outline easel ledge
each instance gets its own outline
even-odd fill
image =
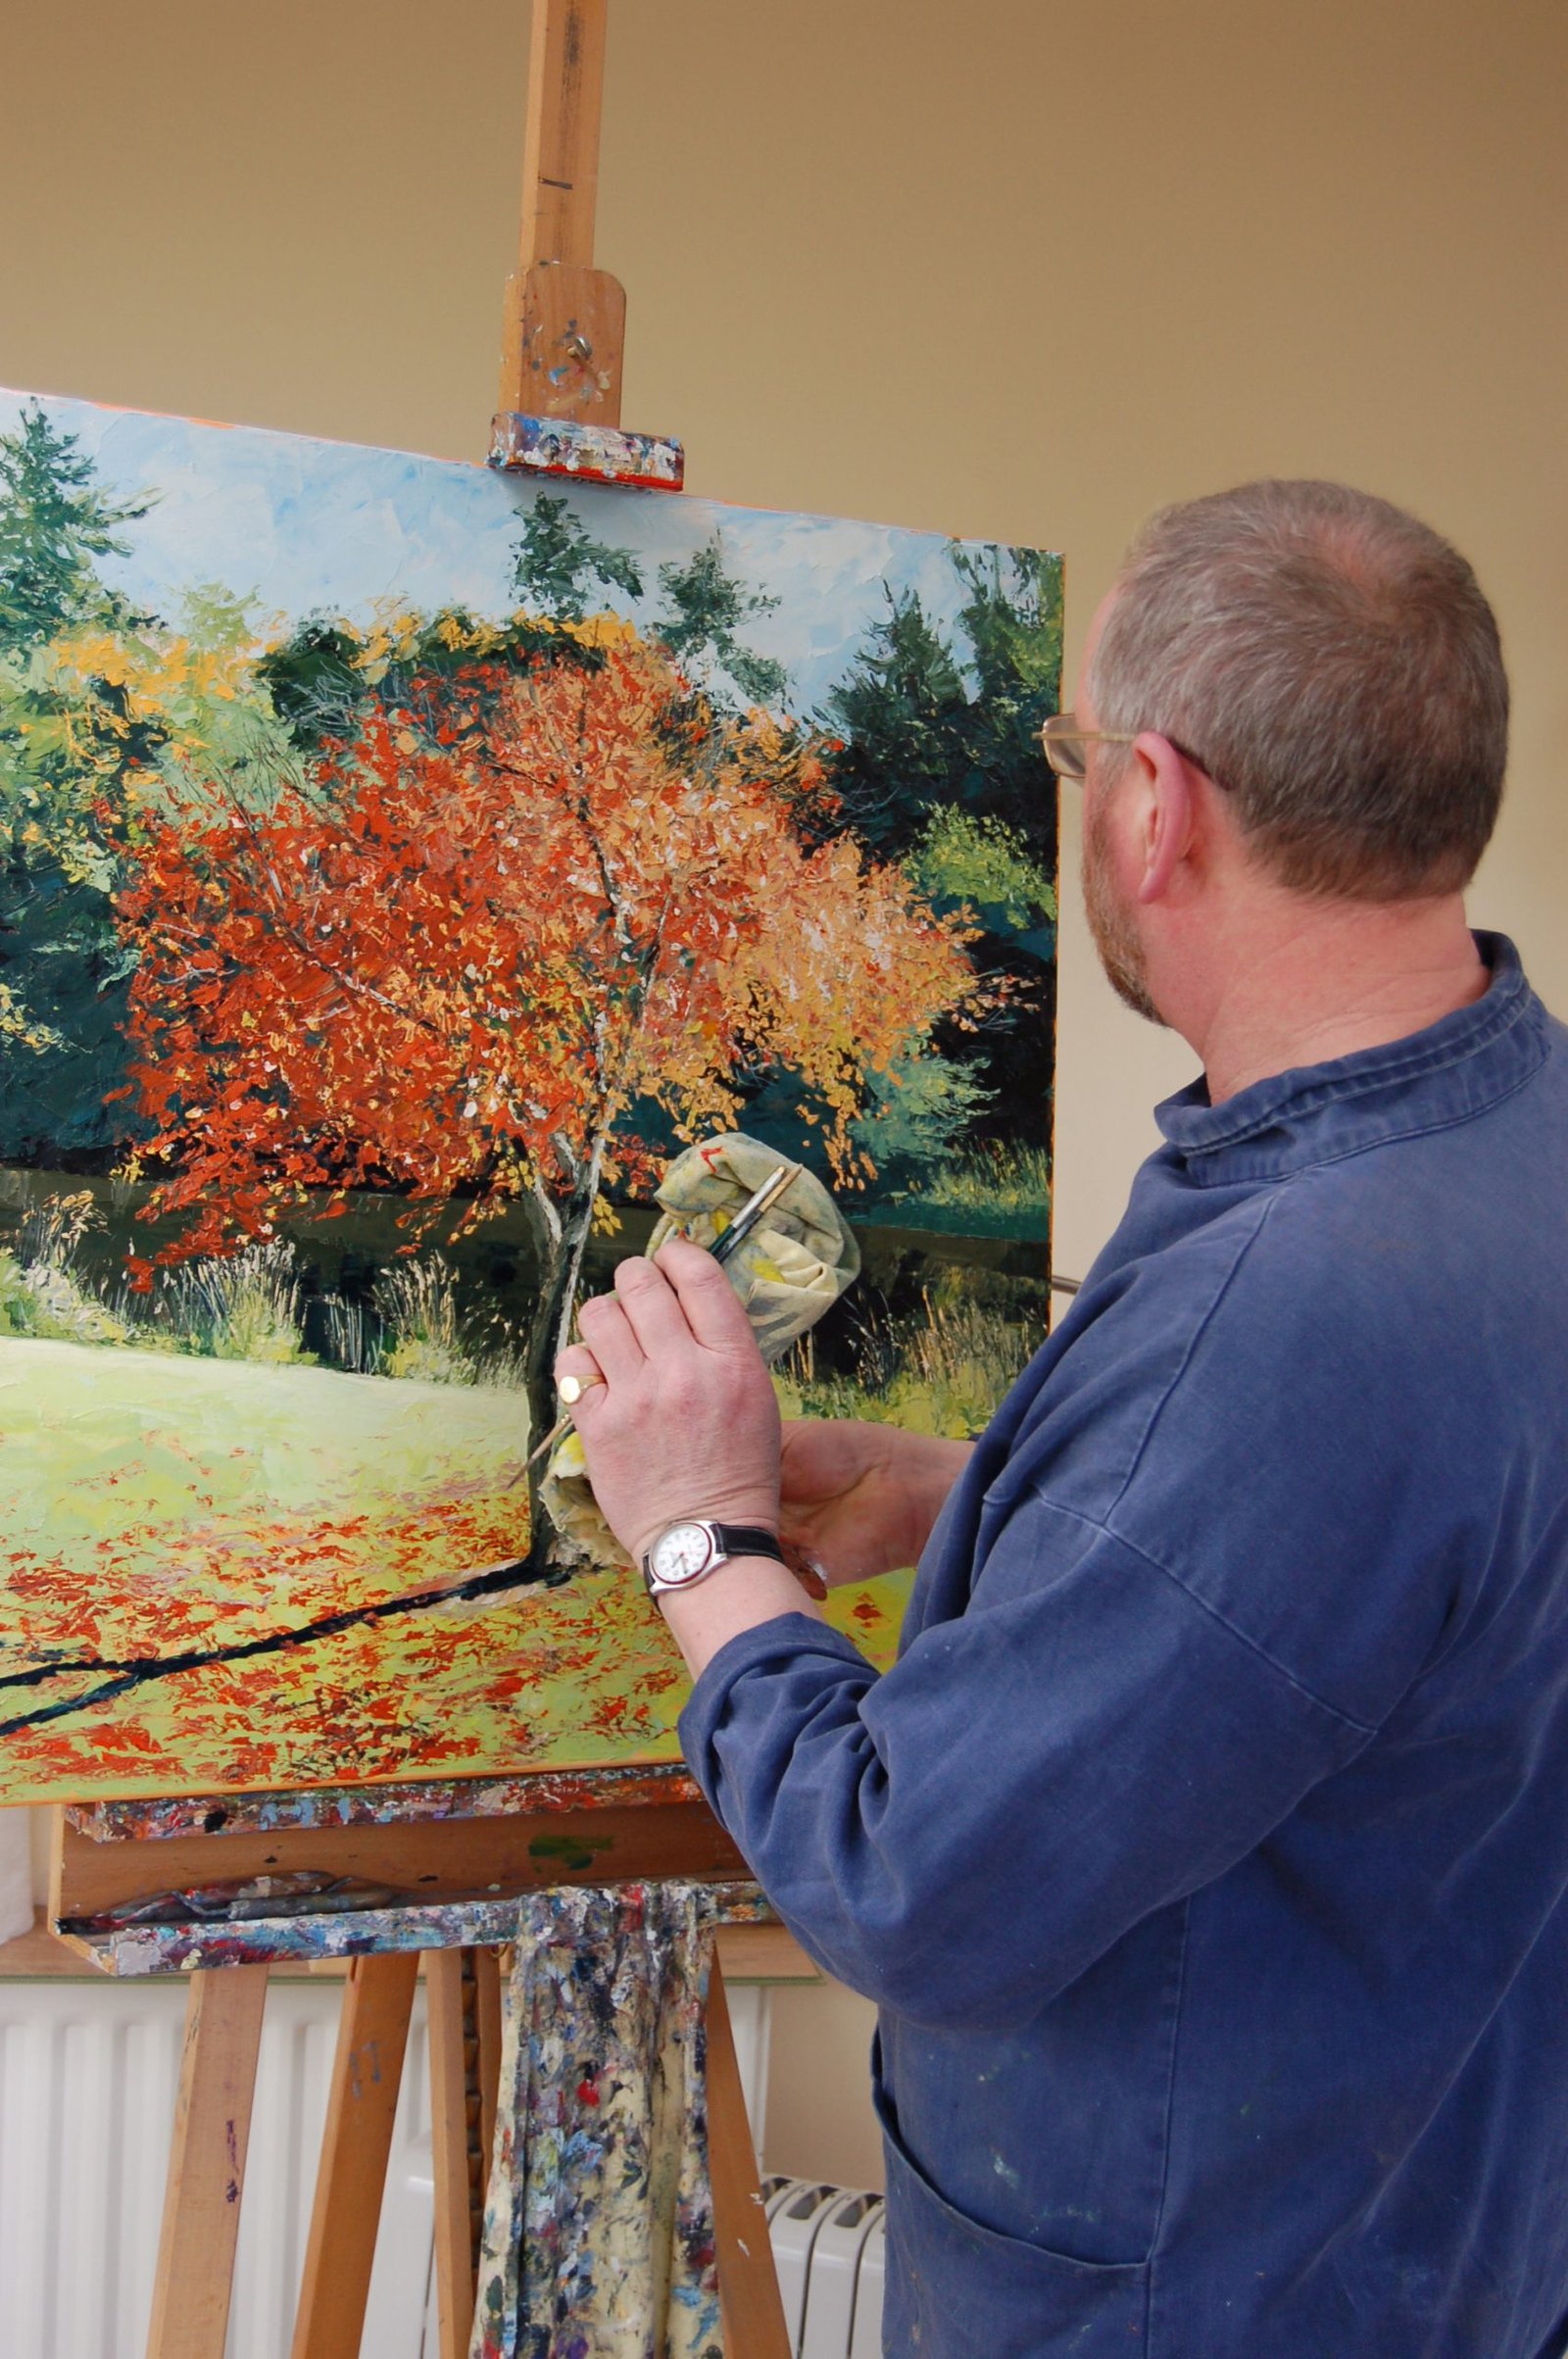
[[[716,1951],[727,1984],[791,1985],[820,1983],[824,1977],[783,1924],[751,1923],[720,1926],[715,1937]],[[61,1978],[95,1979],[103,1970],[96,1958],[86,1959],[78,1945],[52,1933],[45,1909],[35,1910],[32,1929],[0,1944],[0,1981],[49,1981]],[[284,1981],[341,1981],[350,1971],[351,1959],[343,1956],[308,1959],[280,1959],[271,1968],[271,1978]]]
[[[398,1950],[455,1948],[507,1941],[517,1896],[540,1887],[693,1878],[734,1889],[739,1916],[759,1913],[747,1864],[683,1769],[653,1767],[279,1794],[100,1804],[59,1812],[52,1848],[50,1924],[88,1962],[118,1974]],[[319,1906],[265,1908],[266,1890],[291,1879],[320,1880]]]
[[[355,2359],[362,2334],[396,2101],[416,1980],[422,1971],[427,1990],[440,2359],[466,2359],[474,2305],[486,2175],[494,2143],[501,2044],[502,1948],[515,1934],[518,1895],[540,1888],[697,1879],[712,1886],[731,1924],[718,1931],[706,2006],[710,2145],[719,2298],[727,2347],[740,2359],[786,2359],[788,2347],[724,1994],[726,1972],[765,1979],[817,1979],[784,1929],[757,1921],[766,1907],[734,1844],[681,1770],[656,1770],[303,1794],[109,1805],[56,1813],[50,1928],[0,1948],[0,1973],[183,1973],[189,1997],[147,2359],[221,2359],[267,1986],[271,1971],[311,1972],[331,1957],[345,1993],[291,2359]],[[376,1894],[373,1906],[355,1906],[323,1890],[318,1911],[258,1918],[232,1912],[235,1890],[303,1872]],[[155,1922],[125,1922],[125,1910],[161,1902]]]

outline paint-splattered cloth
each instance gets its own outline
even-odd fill
[[[519,1903],[515,1963],[507,1992],[498,2110],[470,2359],[722,2359],[707,2144],[704,2008],[718,1903],[711,1892],[688,1883],[533,1892]]]
[[[832,1304],[859,1273],[859,1249],[825,1187],[807,1169],[797,1168],[787,1187],[724,1265],[745,1305],[764,1359],[771,1363]],[[662,1211],[645,1250],[652,1256],[670,1236],[685,1235],[704,1247],[715,1246],[742,1207],[785,1160],[775,1149],[744,1134],[729,1134],[685,1151],[671,1162],[656,1195]]]

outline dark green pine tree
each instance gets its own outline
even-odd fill
[[[847,677],[826,700],[829,721],[845,738],[844,752],[834,766],[833,781],[851,825],[886,857],[908,849],[930,807],[958,799],[966,761],[967,691],[954,653],[930,619],[916,592],[890,594],[888,616],[873,625]]]
[[[149,621],[98,577],[97,560],[128,553],[119,528],[148,514],[149,499],[116,500],[99,487],[91,459],[34,404],[0,441],[0,980],[7,994],[0,1020],[0,1158],[16,1161],[54,1160],[106,1151],[122,1126],[105,1100],[122,1078],[126,964],[114,922],[108,868],[93,802],[112,793],[114,767],[95,768],[95,758],[111,747],[119,761],[156,754],[158,733],[126,716],[122,689],[98,681],[73,692],[29,678],[30,659],[53,640],[84,625],[133,629]]]
[[[950,812],[982,830],[1000,821],[1028,863],[1050,875],[1055,866],[1055,795],[1038,741],[1039,724],[1057,702],[1060,659],[1060,570],[1058,561],[1027,549],[983,551],[955,546],[950,554],[964,596],[950,639],[913,592],[890,596],[889,613],[871,628],[847,676],[827,699],[827,718],[845,740],[829,777],[847,821],[881,858],[919,857],[933,813]],[[977,1033],[940,1035],[935,1044],[959,1076],[971,1135],[1043,1145],[1050,1141],[1050,1051],[1054,985],[1053,933],[1027,910],[1015,921],[1001,908],[977,912],[986,928],[970,952],[982,970],[1007,982],[1013,997]]]
[[[629,600],[642,597],[642,574],[632,555],[592,537],[564,498],[541,494],[524,522],[514,558],[514,586],[524,604],[561,621],[579,622],[586,618],[591,583],[620,590]]]
[[[666,612],[655,620],[654,631],[676,660],[689,665],[708,658],[753,704],[765,705],[781,697],[788,679],[785,665],[745,647],[738,638],[739,627],[750,618],[775,610],[778,598],[748,591],[725,567],[717,534],[685,565],[670,562],[660,568],[659,580],[666,601]]]
[[[0,656],[24,653],[85,620],[127,620],[129,609],[97,576],[96,559],[129,554],[118,528],[147,515],[150,501],[115,502],[96,485],[93,462],[80,451],[78,436],[57,429],[38,405],[24,412],[18,431],[0,436]]]
[[[954,547],[951,559],[969,595],[959,612],[975,692],[962,720],[961,807],[982,821],[1002,821],[1038,869],[1054,875],[1056,867],[1056,794],[1039,743],[1039,725],[1058,704],[1061,661],[1061,571],[1059,560],[1024,547],[976,552]],[[1048,1149],[1051,1141],[1050,1040],[1055,1011],[1054,927],[1048,925],[1020,932],[1010,927],[977,945],[977,953],[997,975],[1009,977],[1020,994],[1011,1015],[997,1026],[986,1044],[985,1079],[996,1094],[993,1114],[979,1124],[982,1132]]]
[[[1051,849],[1054,826],[1048,815],[1054,803],[1043,772],[1039,731],[1043,721],[1057,706],[1061,670],[1062,616],[1060,560],[1028,548],[993,549],[984,553],[954,547],[953,562],[969,594],[958,615],[971,648],[969,665],[978,688],[965,721],[965,801],[1019,831],[1039,859]]]
[[[1047,553],[1023,547],[978,551],[955,545],[951,553],[955,568],[970,594],[959,614],[971,646],[973,663],[981,697],[1016,701],[1021,694],[1056,694],[1061,661],[1061,560]]]

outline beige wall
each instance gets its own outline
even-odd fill
[[[1127,533],[1152,504],[1262,471],[1330,473],[1371,486],[1423,512],[1470,552],[1499,610],[1518,696],[1511,800],[1474,899],[1479,918],[1514,931],[1547,999],[1568,1010],[1568,813],[1561,760],[1567,725],[1563,250],[1568,152],[1560,119],[1568,15],[1552,0],[613,0],[598,255],[630,291],[625,421],[685,435],[693,489],[743,502],[845,512],[1065,549],[1073,648]],[[5,23],[0,158],[0,381],[470,458],[481,450],[492,395],[495,327],[516,213],[526,34],[524,0],[269,0],[250,10],[178,0],[24,9],[14,0]],[[1062,935],[1057,1265],[1079,1271],[1108,1231],[1151,1131],[1149,1103],[1189,1075],[1188,1055],[1114,1006],[1070,905]]]
[[[1499,609],[1518,691],[1512,799],[1474,906],[1517,934],[1547,996],[1568,1008],[1568,931],[1557,915],[1568,847],[1560,753],[1567,719],[1563,258],[1568,164],[1560,118],[1568,21],[1558,0],[613,0],[598,249],[630,290],[626,422],[682,432],[696,491],[1054,544],[1067,551],[1073,645],[1130,529],[1153,503],[1265,470],[1329,472],[1370,485],[1426,513],[1471,553]],[[70,10],[7,9],[0,150],[0,381],[468,457],[480,451],[491,401],[499,292],[515,229],[526,34],[524,0],[270,0],[252,10],[166,0],[135,10],[83,0]],[[1150,1130],[1148,1104],[1191,1069],[1185,1053],[1113,1006],[1070,910],[1063,937],[1057,1264],[1079,1270],[1107,1232]]]

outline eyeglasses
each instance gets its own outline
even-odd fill
[[[1045,721],[1040,733],[1043,752],[1049,764],[1057,777],[1079,783],[1086,779],[1088,745],[1097,742],[1133,744],[1140,733],[1081,729],[1073,712],[1054,713]]]
[[[1132,745],[1143,732],[1085,730],[1079,727],[1075,713],[1069,712],[1054,713],[1044,722],[1040,732],[1042,748],[1050,767],[1058,778],[1083,784],[1087,771],[1087,747],[1095,742]],[[1203,761],[1172,737],[1165,740],[1192,766],[1203,772],[1212,784],[1224,791],[1224,782],[1216,777]]]

